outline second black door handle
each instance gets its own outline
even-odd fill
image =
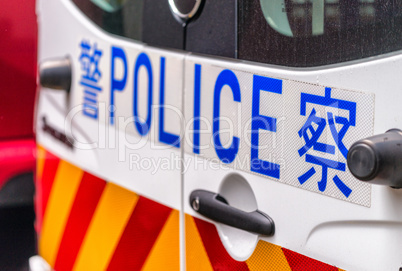
[[[258,210],[251,212],[246,212],[230,206],[224,198],[218,194],[203,190],[194,190],[190,196],[190,204],[194,210],[208,218],[213,220],[236,228],[255,233],[267,236],[272,236],[275,231],[274,220],[266,214]]]

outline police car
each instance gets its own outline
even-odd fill
[[[181,0],[72,0],[39,1],[37,5],[39,32],[40,94],[37,104],[36,126],[38,154],[36,208],[39,255],[31,259],[32,270],[387,270],[399,270],[402,266],[402,214],[398,208],[402,203],[400,158],[402,117],[399,112],[402,84],[398,76],[402,71],[402,5],[398,2],[323,0],[272,1],[262,0]]]

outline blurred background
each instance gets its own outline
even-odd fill
[[[1,1],[0,16],[0,270],[28,270],[28,258],[36,253],[36,245],[34,225],[34,205],[33,201],[34,189],[35,147],[33,129],[34,107],[36,84],[37,21],[35,11],[35,0],[19,0],[15,1]]]

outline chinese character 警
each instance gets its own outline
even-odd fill
[[[99,69],[99,61],[102,55],[102,51],[98,50],[97,48],[97,44],[95,43],[91,49],[91,45],[87,41],[83,40],[80,44],[81,52],[79,59],[81,63],[81,68],[84,73],[82,76],[83,79],[86,79],[95,83],[97,83],[101,77],[101,73]]]

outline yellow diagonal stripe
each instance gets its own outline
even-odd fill
[[[88,229],[73,269],[76,270],[105,270],[107,267],[134,208],[139,198],[136,194],[114,184],[108,183],[103,192],[101,198]]]
[[[38,179],[42,178],[43,171],[45,159],[46,151],[44,148],[38,145],[37,148],[36,165],[36,175]]]
[[[68,218],[78,188],[83,174],[82,170],[64,161],[61,161],[57,170],[54,182],[49,198],[48,203],[44,217],[42,231],[39,243],[39,251],[41,256],[54,268],[54,265],[59,247]]]
[[[259,241],[256,248],[254,252],[251,256],[246,262],[248,266],[251,271],[256,270],[276,270],[291,271],[290,267],[282,250],[281,247],[264,241]]]
[[[142,269],[143,271],[164,270],[180,270],[180,242],[179,215],[179,211],[173,210],[169,216],[151,251]]]
[[[213,271],[213,269],[210,262],[197,229],[196,225],[193,219],[190,215],[185,215],[185,226],[186,234],[185,232],[186,240],[186,270],[193,271],[191,270]]]

